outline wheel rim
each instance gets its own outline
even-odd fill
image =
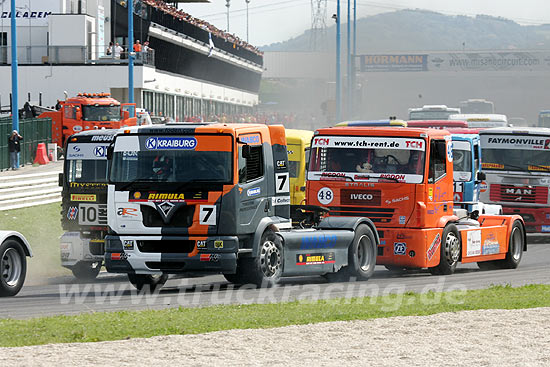
[[[362,235],[358,241],[357,256],[359,267],[363,272],[367,272],[370,270],[371,262],[371,258],[372,256],[369,250],[372,246],[370,239],[366,235]]]
[[[22,269],[22,263],[19,252],[13,248],[8,248],[2,256],[0,264],[0,273],[3,281],[7,286],[11,287],[15,287],[18,283],[21,275]]]
[[[521,231],[517,228],[519,227],[514,227],[512,231],[510,246],[512,246],[511,251],[512,256],[515,261],[517,261],[520,259],[522,251],[522,240]]]
[[[460,243],[458,238],[454,232],[448,232],[445,243],[445,253],[447,262],[452,265],[458,261],[460,254]]]
[[[266,240],[263,244],[261,250],[260,257],[260,261],[261,269],[263,273],[266,277],[270,277],[277,273],[277,271],[281,268],[282,260],[281,252],[277,246],[274,242],[270,240]]]

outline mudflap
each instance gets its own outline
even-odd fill
[[[284,263],[282,276],[320,275],[335,272],[341,268],[348,265],[348,249],[354,238],[355,233],[353,229],[337,229],[329,230],[303,229],[302,230],[282,231],[276,233],[282,238],[283,246]]]

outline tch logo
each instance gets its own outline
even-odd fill
[[[314,141],[314,145],[328,145],[329,143],[329,139],[327,138],[315,138]]]

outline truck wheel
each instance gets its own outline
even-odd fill
[[[136,289],[140,292],[145,289],[147,291],[153,292],[157,289],[159,289],[164,285],[168,278],[168,275],[162,274],[153,275],[147,274],[128,274],[128,279]]]
[[[245,258],[239,267],[240,271],[243,276],[243,283],[251,283],[255,284],[259,287],[265,286],[270,287],[278,283],[282,274],[283,266],[283,251],[281,241],[273,231],[268,229],[262,236],[259,247],[259,253],[253,258]]]
[[[20,242],[13,240],[8,240],[0,245],[0,297],[10,296],[14,296],[19,292],[23,285],[26,275],[26,256]]]
[[[84,281],[90,281],[95,279],[98,275],[101,269],[102,263],[100,262],[86,262],[80,261],[75,264],[71,269],[74,276],[78,279]]]
[[[445,228],[442,235],[442,241],[440,247],[440,262],[438,266],[429,268],[430,272],[435,275],[448,275],[453,274],[459,261],[461,253],[461,244],[459,232],[457,228],[454,224],[448,224]]]
[[[504,269],[513,269],[517,268],[521,260],[525,243],[524,242],[524,230],[522,225],[520,221],[516,220],[513,224],[509,239],[508,247],[508,251],[505,259],[496,261],[497,267]]]
[[[376,246],[377,248],[375,237],[370,227],[364,224],[360,224],[356,229],[354,239],[348,249],[348,266],[341,268],[337,273],[328,273],[323,276],[330,282],[341,282],[348,281],[352,278],[356,278],[358,280],[366,280],[371,277],[374,272],[376,261]]]

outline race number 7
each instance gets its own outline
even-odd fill
[[[202,225],[216,225],[216,206],[214,205],[201,205],[200,207],[199,218],[199,223]]]
[[[280,173],[276,174],[276,193],[285,193],[290,191],[289,186],[289,174],[287,173]]]

